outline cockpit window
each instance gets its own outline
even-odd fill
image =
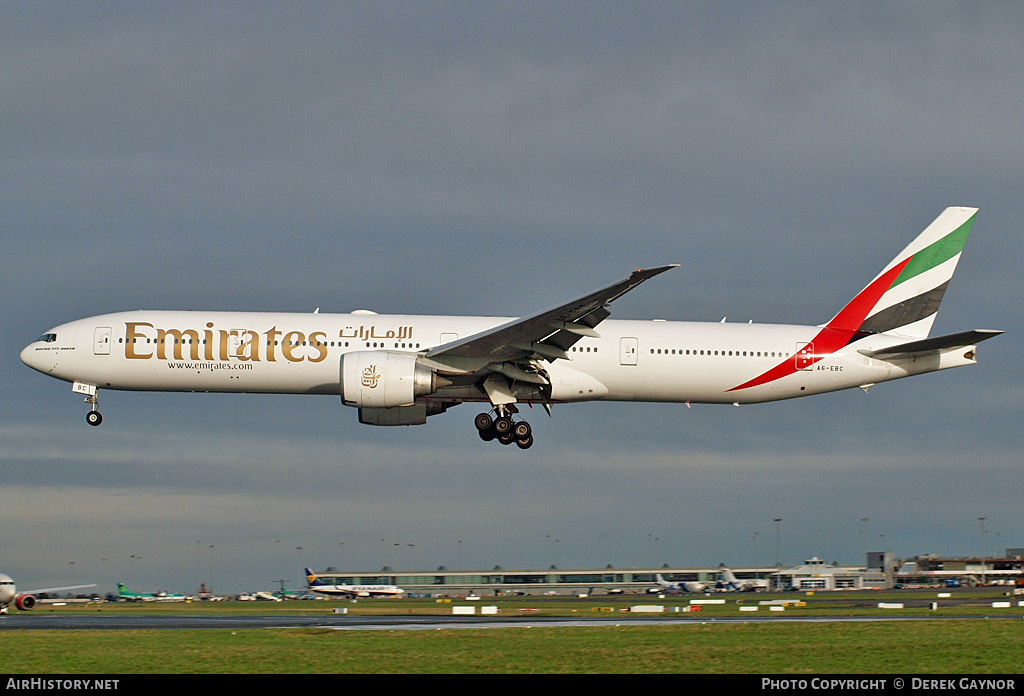
[[[37,342],[46,342],[44,343],[55,342],[57,339],[57,335],[54,333],[48,333],[44,334],[37,339]]]

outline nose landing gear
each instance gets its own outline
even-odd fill
[[[493,412],[479,414],[475,417],[474,422],[480,436],[484,441],[490,441],[496,439],[502,444],[510,444],[514,442],[521,449],[527,449],[533,445],[532,428],[525,420],[513,421],[512,414],[516,412],[514,406],[508,405],[499,405]]]
[[[85,402],[91,404],[91,410],[86,415],[86,420],[89,425],[94,426],[99,426],[102,422],[102,416],[98,409],[98,396],[94,394],[86,397]]]
[[[102,416],[98,409],[98,390],[95,385],[78,382],[74,382],[72,388],[75,393],[85,394],[84,402],[90,405],[90,410],[86,415],[86,422],[92,426],[99,426],[102,421]]]

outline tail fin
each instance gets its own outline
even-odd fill
[[[891,333],[913,339],[927,339],[948,282],[952,276],[978,208],[949,207],[912,242],[863,290],[823,327],[813,339],[797,352],[796,361],[787,359],[756,377],[729,390],[734,391],[755,387],[786,376],[810,365],[854,342],[872,334]]]
[[[943,211],[927,228],[884,268],[878,276],[828,323],[828,328],[850,331],[860,335],[892,332],[914,338],[924,338],[928,336],[947,285],[954,272],[966,239],[972,227],[978,208],[950,207]]]
[[[324,584],[319,581],[317,576],[312,569],[308,567],[304,569],[307,581],[307,585],[311,587],[317,585]]]

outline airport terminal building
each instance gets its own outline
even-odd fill
[[[723,567],[662,567],[618,569],[609,566],[602,569],[531,569],[451,570],[441,567],[434,571],[394,571],[386,567],[380,571],[343,572],[331,567],[317,573],[319,580],[331,584],[370,585],[398,585],[411,596],[446,597],[466,596],[643,594],[661,591],[658,576],[667,582],[703,582],[711,589],[722,577]],[[850,590],[881,589],[896,587],[939,586],[953,582],[964,585],[1003,584],[1024,586],[1024,554],[1011,555],[1011,548],[1003,558],[952,558],[927,555],[899,561],[889,552],[869,552],[864,566],[840,566],[812,558],[793,568],[763,567],[732,567],[732,571],[738,580],[766,580],[771,591]]]
[[[675,568],[587,569],[507,570],[497,567],[489,571],[450,571],[443,568],[433,572],[389,572],[352,574],[340,572],[331,568],[317,574],[321,581],[332,584],[395,585],[404,588],[409,595],[438,597],[532,595],[552,594],[565,595],[640,594],[659,591],[658,575],[666,582],[700,582],[712,586],[720,580],[721,568]],[[741,567],[731,569],[738,580],[757,579],[768,579],[776,569],[768,568]]]

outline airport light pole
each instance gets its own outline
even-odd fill
[[[783,518],[774,518],[774,522],[776,527],[776,554],[775,565],[777,568],[781,566],[780,559],[780,524]]]
[[[985,546],[985,529],[984,522],[987,517],[977,517],[980,524],[981,550],[981,561],[982,585],[984,586],[986,582],[985,573],[985,555],[986,551]]]
[[[865,529],[864,529],[869,521],[869,518],[865,517],[861,519],[862,528],[858,531],[859,537],[859,545],[864,556],[865,564],[865,568],[867,563],[867,555],[869,551],[864,540]]]

